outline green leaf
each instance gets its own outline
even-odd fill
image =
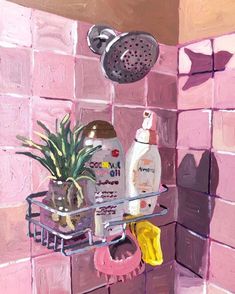
[[[66,114],[62,120],[61,123],[61,125],[65,125],[69,120],[70,118],[70,114]]]
[[[100,144],[99,146],[93,147],[88,147],[88,146],[83,148],[78,154],[77,159],[77,165],[75,169],[73,171],[73,177],[77,177],[77,175],[81,173],[81,169],[83,168],[85,163],[90,160],[94,153],[101,148]]]
[[[50,134],[51,133],[49,129],[40,121],[37,120],[37,124],[43,129],[44,129],[44,132],[45,130],[47,134]]]
[[[51,169],[47,163],[46,160],[40,157],[35,155],[30,152],[16,152],[16,154],[22,154],[32,158],[36,160],[42,164],[40,165],[42,165],[54,176],[55,176],[54,172]]]

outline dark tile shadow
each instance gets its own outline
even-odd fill
[[[216,190],[219,179],[219,168],[215,157],[213,153],[207,150],[202,155],[199,164],[197,165],[193,154],[186,154],[180,164],[177,171],[178,199],[178,223],[176,237],[176,260],[183,265],[187,267],[195,273],[203,278],[207,278],[207,260],[209,248],[210,223],[213,216],[215,205],[215,197],[210,196],[211,189]]]

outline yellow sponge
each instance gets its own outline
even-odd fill
[[[161,248],[160,239],[161,230],[158,227],[147,221],[141,221],[139,222],[130,224],[130,228],[132,233],[136,238],[142,252],[142,258],[144,262],[153,266],[160,265],[163,263],[163,256]]]

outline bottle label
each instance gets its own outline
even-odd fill
[[[94,201],[97,203],[101,203],[104,201],[114,200],[123,195],[123,186],[124,180],[123,167],[123,163],[121,162],[120,153],[117,148],[111,149],[101,150],[93,155],[92,160],[88,162],[86,166],[92,169],[96,175],[96,185],[94,195]],[[119,208],[115,205],[109,206],[108,205],[96,209],[96,215],[104,215],[102,216],[116,215]]]
[[[141,193],[152,192],[154,188],[155,175],[156,171],[155,164],[153,160],[146,153],[145,156],[139,160],[136,170],[133,171],[133,179],[136,189],[137,187],[138,193]]]

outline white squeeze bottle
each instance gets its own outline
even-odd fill
[[[84,132],[85,137],[84,142],[84,146],[91,145],[96,146],[101,145],[102,149],[94,153],[90,161],[87,163],[87,167],[92,169],[96,176],[96,184],[89,181],[87,183],[87,190],[86,195],[92,204],[105,202],[106,201],[116,200],[125,197],[125,180],[124,153],[121,144],[118,139],[114,127],[106,121],[97,120],[91,122],[85,127]],[[107,204],[101,207],[100,207],[95,210],[95,235],[102,238],[105,234],[104,226],[107,222],[114,221],[119,221],[123,219],[124,208],[123,204],[119,205]],[[107,233],[110,236],[122,232],[122,225],[117,225],[117,226],[110,228]]]
[[[145,110],[143,114],[144,120],[141,128],[137,130],[135,139],[132,144],[126,155],[126,193],[127,197],[133,197],[143,193],[147,193],[159,191],[161,176],[161,160],[157,145],[156,123],[156,114],[149,110]],[[144,214],[144,215],[153,213],[157,201],[157,197],[150,197],[145,199],[130,201],[126,210],[126,212],[133,215]]]

